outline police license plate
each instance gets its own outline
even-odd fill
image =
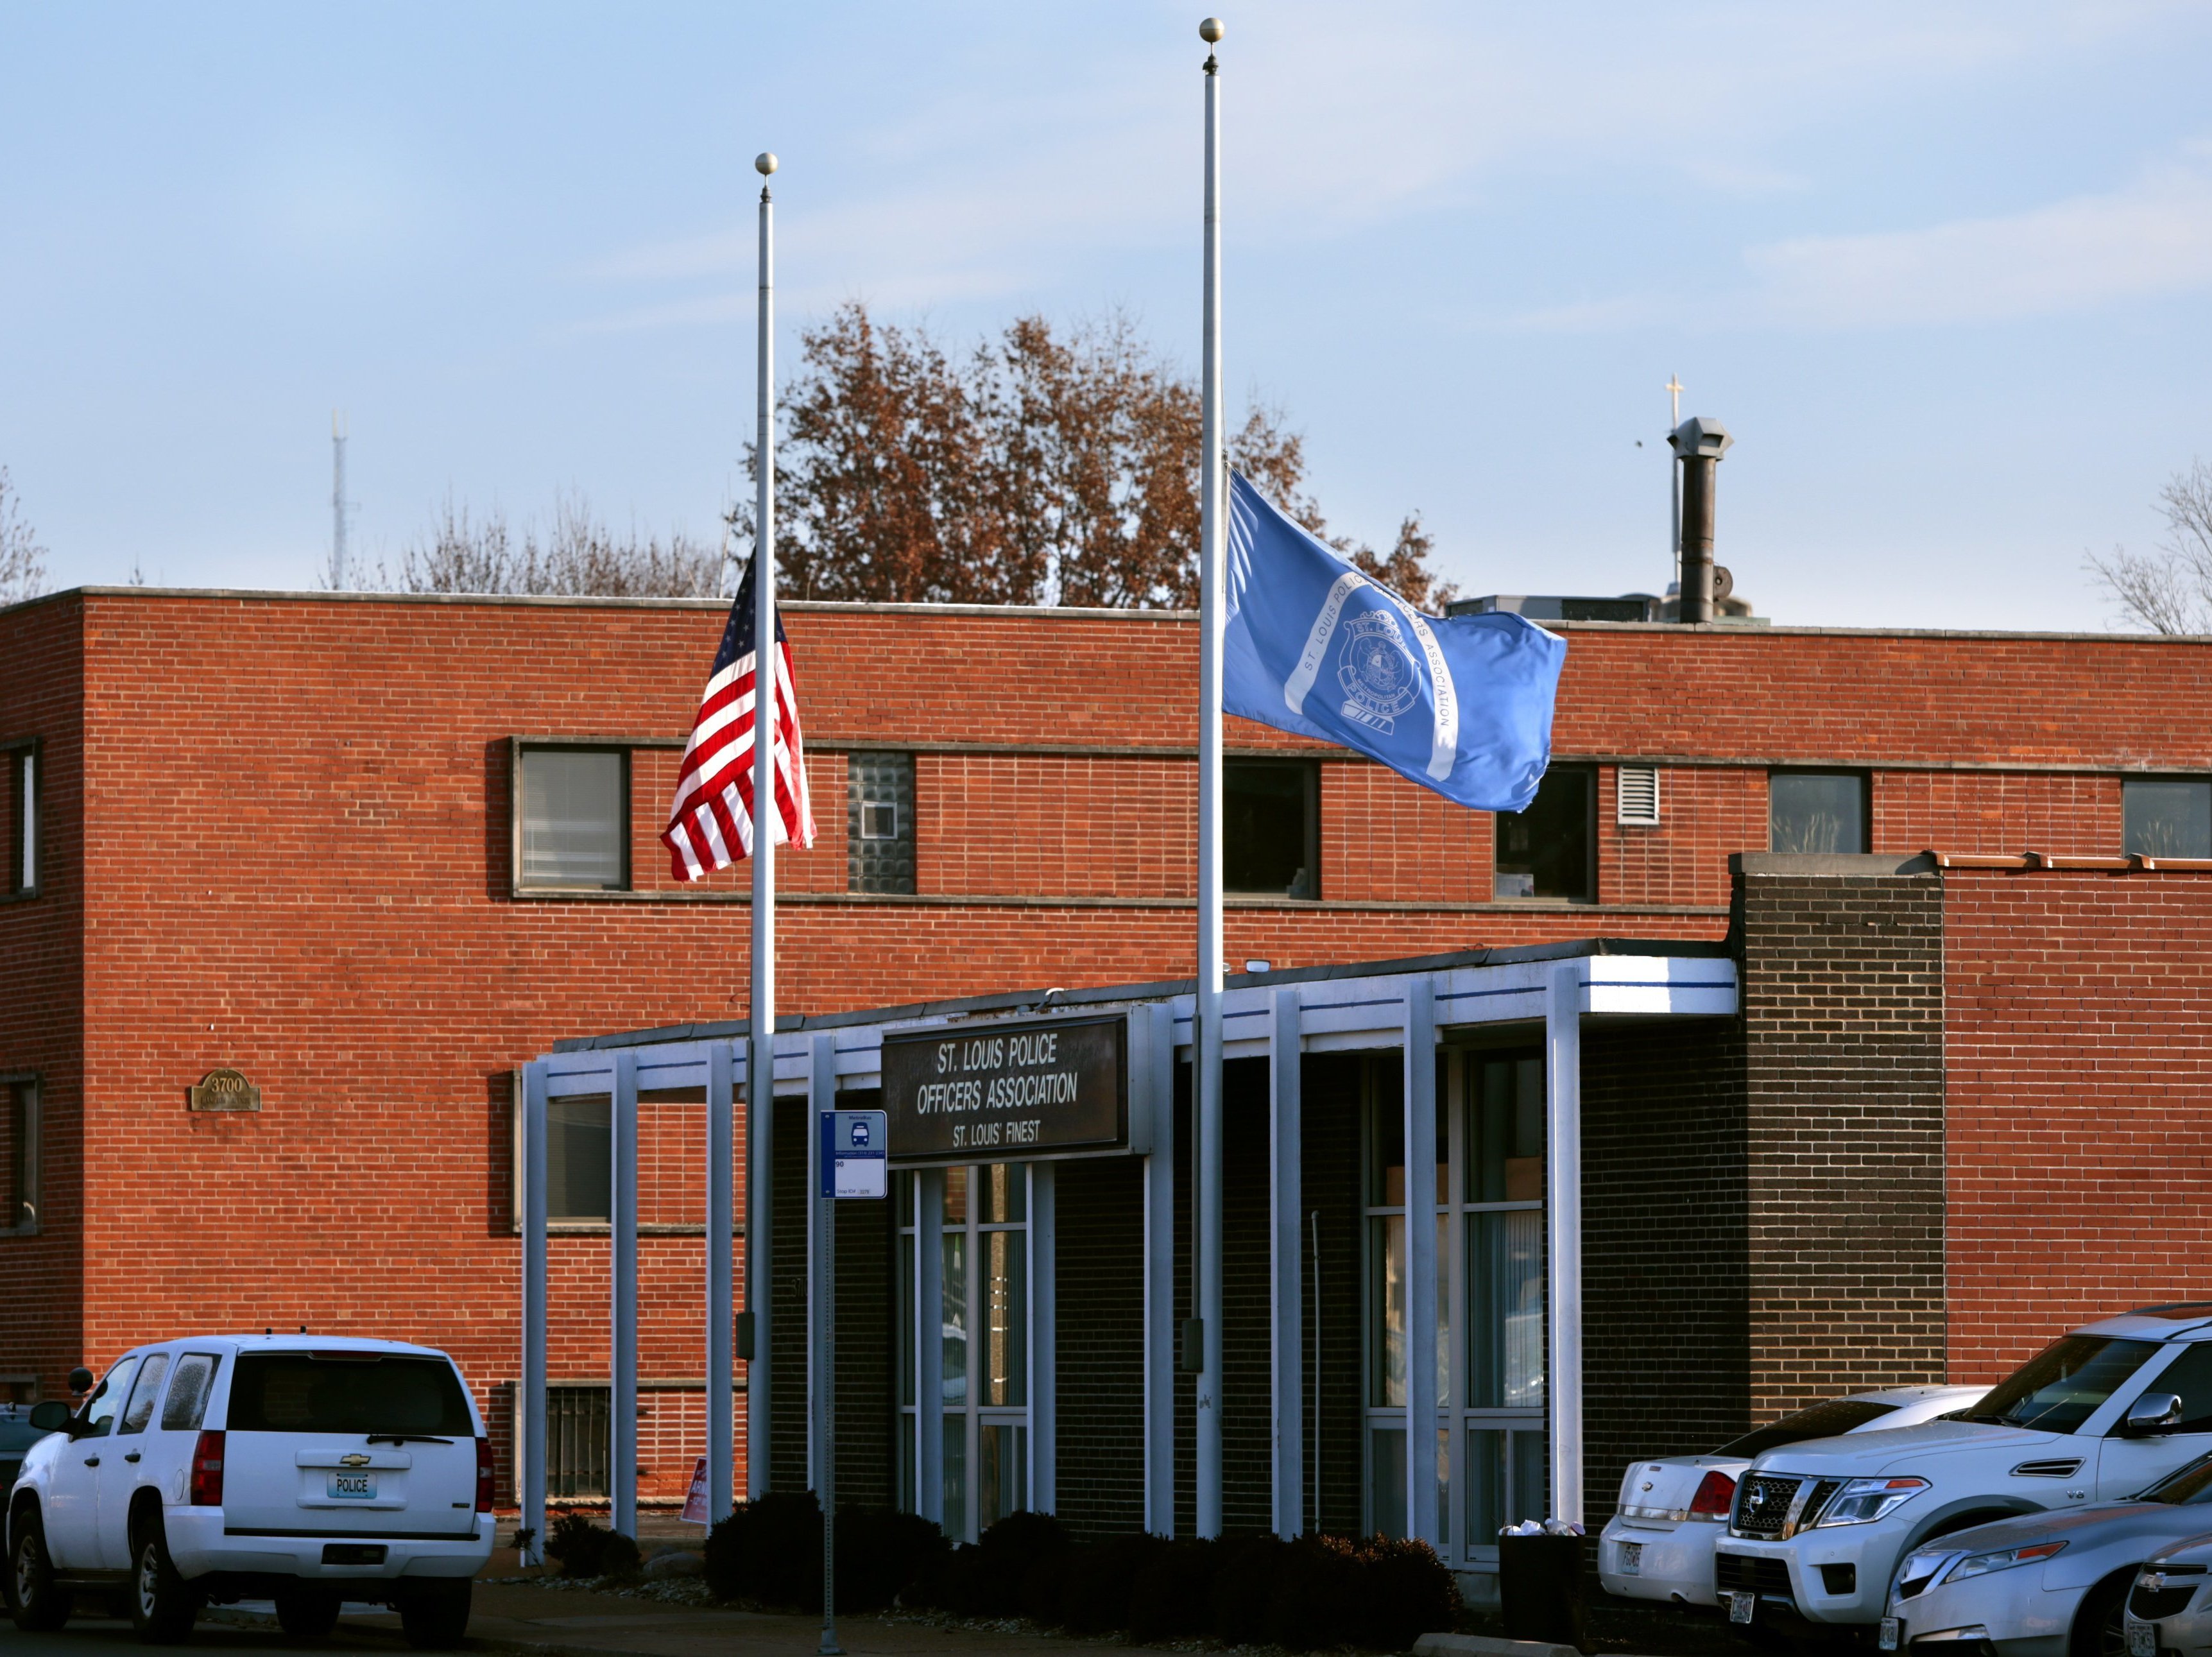
[[[328,1480],[328,1496],[332,1499],[349,1499],[369,1500],[376,1496],[376,1481],[374,1474],[367,1472],[331,1472]]]
[[[2158,1629],[2156,1624],[2130,1617],[2125,1621],[2126,1646],[2130,1657],[2156,1657]]]
[[[1644,1544],[1631,1542],[1620,1543],[1620,1573],[1626,1575],[1640,1575],[1640,1557]]]
[[[1899,1619],[1894,1617],[1883,1617],[1880,1622],[1877,1644],[1880,1650],[1887,1652],[1897,1651],[1900,1647],[1902,1633]]]
[[[1750,1591],[1732,1591],[1728,1594],[1729,1608],[1729,1621],[1733,1624],[1749,1624],[1753,1623],[1758,1594]]]

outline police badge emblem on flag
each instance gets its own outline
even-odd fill
[[[1565,640],[1510,612],[1441,617],[1425,616],[1352,566],[1268,503],[1245,477],[1231,475],[1222,665],[1224,711],[1358,751],[1467,807],[1514,812],[1527,808],[1549,762],[1553,702],[1566,649]],[[1331,671],[1341,698],[1327,693]]]
[[[1402,641],[1403,634],[1395,616],[1377,610],[1346,624],[1337,677],[1347,697],[1340,710],[1344,715],[1387,735],[1395,733],[1396,716],[1404,713],[1419,698],[1416,666]]]

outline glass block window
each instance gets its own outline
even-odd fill
[[[629,756],[626,750],[558,747],[524,749],[520,756],[520,881],[524,886],[624,890],[630,885]]]
[[[2124,779],[2123,785],[2124,853],[2154,858],[2212,859],[2212,781],[2181,779]]]
[[[848,889],[868,893],[911,894],[915,891],[913,754],[902,752],[854,752],[848,757]]]
[[[1787,853],[1864,853],[1869,847],[1867,776],[1859,772],[1776,772],[1770,774],[1771,851]]]

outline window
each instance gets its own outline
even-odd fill
[[[610,1493],[611,1412],[609,1389],[603,1386],[549,1387],[546,1406],[547,1495],[563,1497],[604,1496]]]
[[[1224,890],[1303,899],[1319,898],[1318,766],[1310,761],[1224,762],[1223,773]]]
[[[1783,853],[1864,853],[1869,847],[1867,778],[1862,773],[1802,771],[1770,773],[1770,849]]]
[[[2212,781],[2172,779],[2127,779],[2123,781],[2124,852],[2154,858],[2212,859]]]
[[[191,1430],[199,1428],[218,1359],[212,1355],[190,1354],[181,1359],[161,1411],[161,1428],[166,1430]]]
[[[600,1096],[552,1098],[547,1102],[547,1213],[549,1221],[610,1221],[611,1211],[611,1098]]]
[[[170,1358],[167,1353],[155,1353],[145,1360],[122,1417],[119,1434],[134,1434],[143,1432],[152,1417],[154,1408],[169,1368]]]
[[[112,1431],[120,1405],[137,1371],[138,1360],[135,1357],[124,1359],[110,1370],[86,1403],[81,1413],[85,1426],[76,1436],[103,1436]]]
[[[1543,777],[1536,797],[1525,811],[1497,815],[1494,895],[1498,899],[1545,898],[1590,901],[1595,897],[1595,776],[1589,768],[1553,766]]]
[[[519,870],[521,886],[618,890],[630,887],[629,756],[626,750],[531,746],[520,750]]]
[[[1545,1100],[1543,1059],[1533,1051],[1440,1054],[1441,1096],[1436,1110],[1437,1179],[1431,1211],[1437,1242],[1437,1417],[1433,1429],[1443,1529],[1468,1561],[1494,1559],[1494,1539],[1501,1526],[1547,1514],[1548,1497],[1546,1423]],[[1407,1523],[1407,1224],[1401,1072],[1379,1065],[1369,1071],[1367,1156],[1368,1526],[1401,1536]]]
[[[853,752],[848,757],[848,889],[858,892],[911,895],[916,890],[914,808],[914,756],[898,752]]]
[[[467,1437],[477,1430],[459,1375],[447,1359],[348,1350],[341,1353],[267,1352],[241,1354],[235,1363],[226,1423],[232,1432],[290,1432],[333,1435],[399,1433]]]
[[[35,1075],[0,1076],[0,1134],[4,1134],[4,1144],[0,1144],[0,1234],[31,1235],[39,1229],[40,1141],[40,1089]]]
[[[8,804],[9,828],[8,874],[0,889],[12,895],[34,895],[38,885],[39,825],[39,785],[38,750],[35,744],[25,743],[0,750],[0,760],[5,760],[8,770],[4,792]]]
[[[921,1335],[941,1341],[943,1530],[954,1541],[973,1540],[998,1520],[1027,1507],[1029,1481],[1029,1403],[1028,1167],[1020,1163],[945,1168],[939,1253],[941,1302],[939,1315]],[[914,1174],[901,1174],[899,1182],[901,1295],[900,1487],[903,1506],[913,1510],[916,1477],[915,1338],[917,1205]]]

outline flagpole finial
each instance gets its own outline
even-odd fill
[[[778,157],[772,152],[762,152],[756,159],[754,164],[756,169],[764,179],[776,171],[779,165]]]
[[[1209,17],[1203,20],[1199,27],[1200,36],[1211,46],[1218,42],[1225,35],[1225,27],[1219,17]]]

